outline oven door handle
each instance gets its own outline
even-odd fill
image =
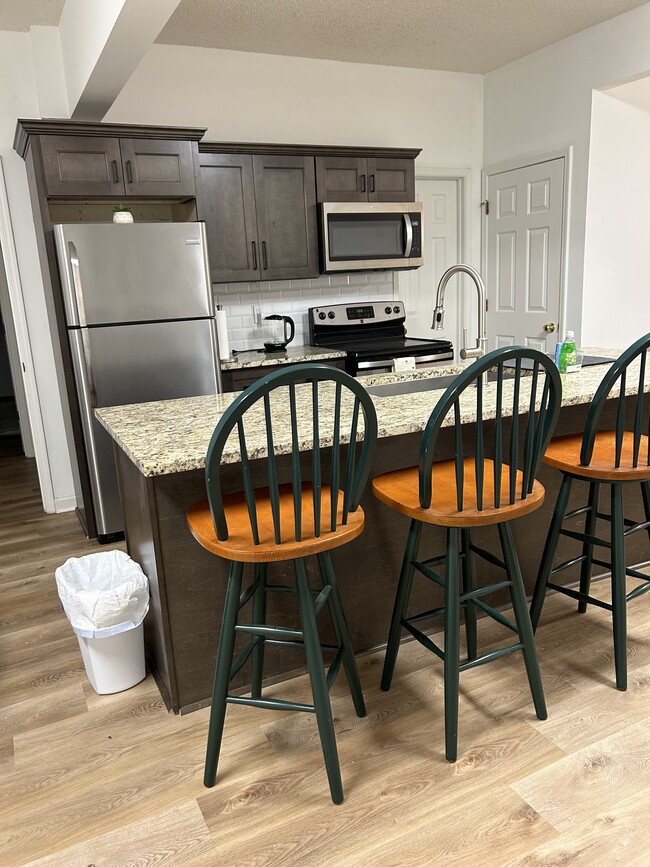
[[[386,367],[390,365],[392,361],[392,357],[384,359],[379,359],[367,361],[362,361],[358,362],[356,366],[358,370],[370,370],[383,367]]]
[[[413,244],[413,230],[411,218],[409,214],[404,214],[405,233],[406,241],[405,245],[404,258],[410,258]]]
[[[453,351],[432,354],[409,356],[414,357],[416,365],[428,364],[453,360]],[[359,361],[356,366],[358,370],[369,370],[391,366],[394,360],[393,355],[385,358],[363,361]]]

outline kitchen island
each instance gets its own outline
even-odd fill
[[[205,497],[204,456],[215,425],[236,394],[224,394],[97,410],[97,416],[114,439],[128,550],[150,578],[151,604],[144,628],[148,659],[167,705],[176,712],[187,712],[209,703],[228,564],[205,551],[190,535],[184,519],[188,505]],[[385,642],[409,521],[376,501],[368,487],[362,499],[367,524],[362,536],[332,554],[355,650],[360,653]],[[465,364],[363,380],[367,385],[380,386],[385,383],[429,380],[432,388],[391,396],[373,395],[378,417],[379,437],[371,474],[416,464],[422,430],[442,391],[435,388],[437,378],[459,373]],[[524,542],[518,546],[526,587],[531,593],[561,474],[543,466],[539,476],[548,494],[541,509],[513,523],[514,538]],[[608,366],[604,364],[563,377],[563,402],[556,434],[582,431],[589,403]],[[282,654],[269,654],[268,675],[278,680],[304,668],[302,655],[292,650]],[[224,490],[240,490],[238,449],[235,443],[224,450]],[[252,431],[248,447],[257,457],[252,463],[254,483],[265,484],[265,442],[261,431],[258,443]],[[294,599],[288,594],[277,594],[268,617],[295,623]],[[444,545],[444,530],[431,526],[423,539],[422,554],[430,557]],[[290,440],[276,442],[280,483],[290,478]],[[637,562],[645,556],[645,533],[629,540],[628,562]],[[292,563],[276,563],[272,568],[273,582],[292,582]],[[476,421],[469,404],[461,409],[466,441],[471,441]],[[441,441],[443,458],[453,455],[453,427],[447,428]],[[488,527],[477,533],[477,544],[494,549],[495,535]],[[484,418],[489,418],[489,402],[496,386],[487,386],[484,402]],[[431,589],[418,586],[412,604],[419,605]],[[308,478],[310,452],[303,452],[305,474]],[[632,500],[626,504],[631,515],[638,511],[638,504]],[[575,580],[577,573],[567,570],[565,581]],[[246,686],[246,673],[241,672],[237,684]],[[650,370],[645,380],[645,391],[650,391]],[[606,411],[614,414],[616,401]],[[324,629],[324,641],[333,639]],[[488,437],[490,423],[484,425]]]

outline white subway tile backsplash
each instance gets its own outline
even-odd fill
[[[245,283],[213,284],[213,290],[216,303],[222,304],[228,316],[228,330],[232,348],[241,350],[261,346],[263,330],[255,324],[253,307],[259,305],[263,317],[272,313],[289,315],[294,319],[296,330],[294,345],[309,343],[308,320],[307,312],[310,307],[344,303],[348,299],[372,301],[395,298],[394,273],[377,271],[322,275],[316,278],[297,280],[268,281]]]
[[[359,286],[366,285],[370,282],[369,279],[369,275],[365,273],[359,273],[355,274],[349,274],[349,286]]]
[[[249,314],[252,315],[252,307],[250,303],[236,303],[232,304],[228,298],[227,305],[223,305],[227,311],[229,316],[231,315],[240,316]]]
[[[298,290],[303,291],[308,290],[312,288],[312,279],[301,279],[291,280],[291,288],[294,290]],[[319,278],[314,278],[315,283]]]

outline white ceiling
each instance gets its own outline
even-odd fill
[[[593,25],[644,4],[639,0],[398,0],[242,0],[182,0],[156,41],[162,43],[398,66],[478,73],[489,71]],[[66,0],[0,0],[0,30],[28,30],[31,24],[57,25]]]

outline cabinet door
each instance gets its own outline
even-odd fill
[[[364,158],[348,157],[316,157],[315,163],[316,167],[317,193],[319,202],[359,202],[368,200],[368,160]]]
[[[317,277],[319,272],[314,165],[313,157],[264,155],[253,157],[253,163],[261,273],[263,280]]]
[[[260,279],[260,260],[257,237],[255,197],[253,178],[252,159],[251,155],[200,153],[200,174],[197,204],[199,220],[205,220],[212,282],[256,281]]]
[[[161,197],[193,197],[195,193],[194,169],[192,155],[192,143],[188,141],[178,141],[135,139],[119,139],[124,173],[126,195]]]
[[[224,392],[242,391],[258,381],[262,377],[268,374],[291,366],[290,365],[270,365],[251,368],[238,369],[222,371],[222,376]],[[337,368],[345,371],[345,363],[344,359],[323,360],[319,359],[318,363]]]
[[[83,196],[123,196],[125,191],[118,138],[102,137],[67,136],[44,135],[40,137],[47,195],[52,197]]]
[[[415,186],[414,159],[390,158],[368,158],[368,201],[387,201],[404,202],[415,201]]]

